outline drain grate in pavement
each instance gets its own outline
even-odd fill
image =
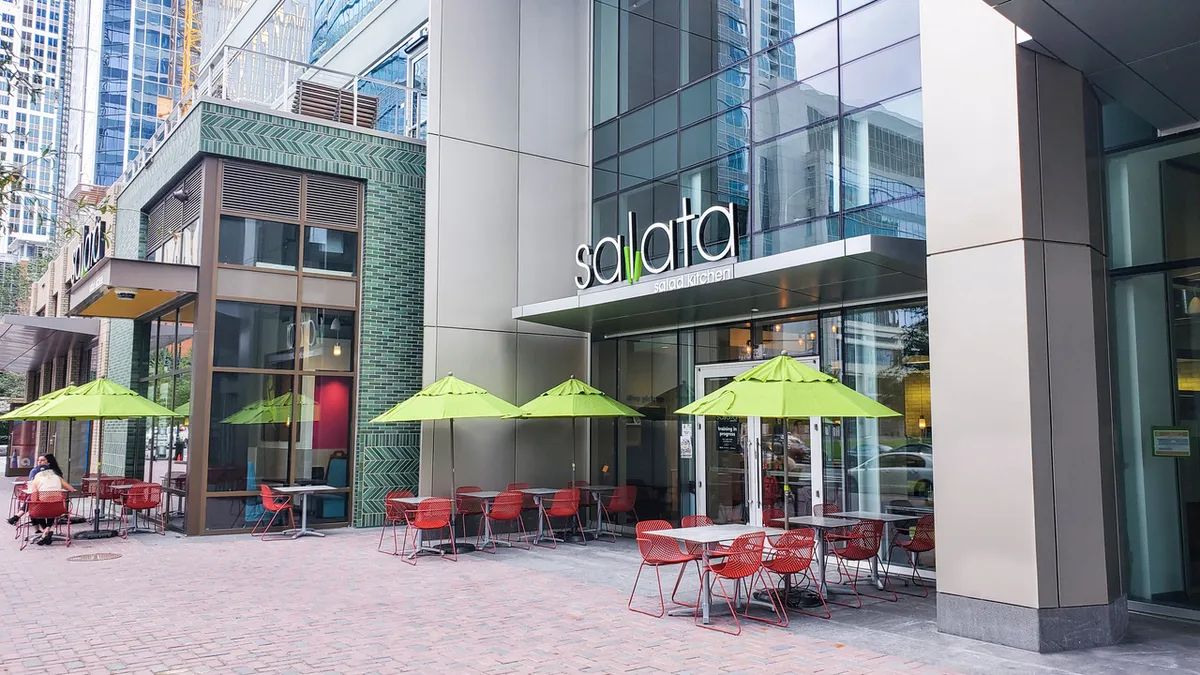
[[[78,562],[91,562],[112,560],[120,558],[121,554],[111,553],[98,553],[94,554],[88,554],[69,557],[67,561]]]

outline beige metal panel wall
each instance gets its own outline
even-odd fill
[[[518,323],[511,318],[511,308],[531,298],[542,300],[573,293],[572,253],[584,239],[590,211],[588,178],[590,3],[549,0],[432,0],[430,11],[430,91],[426,239],[425,369],[426,382],[452,372],[518,404],[569,376],[587,374],[587,336]],[[499,488],[514,480],[560,485],[569,478],[571,437],[569,425],[553,422],[465,421],[456,425],[457,483]],[[450,487],[446,425],[424,425],[420,489],[443,495]]]
[[[937,420],[938,559],[939,629],[1028,649],[1051,651],[1109,643],[1122,636],[1127,619],[1120,590],[1108,353],[1106,264],[1098,172],[1098,103],[1080,73],[1043,56],[1016,47],[1013,25],[982,4],[955,0],[923,0],[922,34],[929,255],[928,265],[933,408]]]

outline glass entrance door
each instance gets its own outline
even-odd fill
[[[812,513],[812,506],[823,498],[821,475],[822,459],[820,421],[805,418],[787,419],[751,417],[747,419],[706,416],[695,418],[698,514],[710,516],[714,523],[773,524],[786,514],[801,515]],[[700,366],[696,368],[697,399],[727,384],[737,375],[759,364],[754,361]],[[799,359],[804,364],[817,368],[817,359]]]

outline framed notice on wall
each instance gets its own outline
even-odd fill
[[[1187,457],[1191,456],[1190,435],[1189,429],[1181,427],[1153,427],[1151,432],[1153,453],[1155,456],[1168,457]]]

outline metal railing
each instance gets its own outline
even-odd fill
[[[113,187],[117,192],[148,164],[156,152],[201,99],[213,99],[298,115],[319,122],[348,125],[402,137],[424,139],[428,95],[426,91],[371,78],[336,71],[234,46],[225,46],[198,76],[196,86],[182,96],[135,157],[128,162],[122,174]]]

